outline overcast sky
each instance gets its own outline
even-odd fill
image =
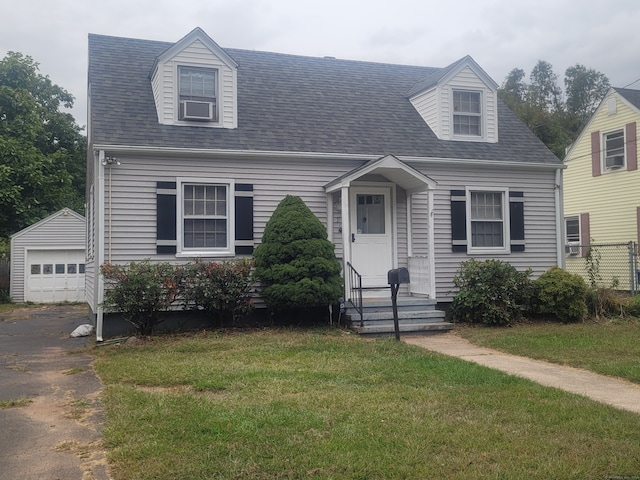
[[[606,74],[613,86],[624,87],[640,79],[640,3],[636,0],[540,0],[461,0],[437,2],[426,0],[83,0],[8,0],[3,9],[0,32],[0,58],[10,51],[17,51],[30,56],[40,64],[40,71],[76,97],[73,115],[81,126],[86,124],[87,37],[90,33],[175,42],[198,26],[222,47],[415,65],[444,67],[469,53],[497,83],[501,84],[508,72],[515,67],[523,68],[527,75],[539,59],[549,61],[562,82],[566,68],[578,63]],[[630,88],[640,88],[640,80]]]

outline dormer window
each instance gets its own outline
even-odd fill
[[[179,120],[190,121],[198,121],[217,122],[218,116],[218,106],[217,69],[209,68],[178,66],[179,98]]]
[[[472,91],[461,91],[453,90],[453,119],[454,135],[481,136],[481,120],[482,116],[481,105],[481,93]]]

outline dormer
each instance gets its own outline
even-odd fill
[[[159,123],[166,125],[173,125],[237,129],[237,63],[200,28],[196,28],[176,43],[157,58],[150,75]]]
[[[469,55],[417,83],[408,94],[411,103],[439,139],[444,140],[494,143],[498,141],[497,85]]]

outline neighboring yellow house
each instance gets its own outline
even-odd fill
[[[566,263],[568,269],[572,271],[579,262],[583,264],[587,249],[578,246],[590,244],[637,242],[640,236],[640,173],[638,169],[637,146],[638,140],[637,125],[640,120],[640,90],[611,88],[585,127],[567,153],[564,161],[567,167],[563,178],[566,250],[567,254]],[[622,286],[629,283],[629,274],[615,274]],[[624,247],[621,251],[618,262],[624,261]],[[609,261],[602,264],[602,269],[610,269]]]

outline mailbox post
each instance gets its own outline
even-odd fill
[[[391,290],[391,294],[393,311],[395,335],[396,340],[400,340],[399,322],[398,318],[397,299],[397,295],[400,284],[405,284],[410,283],[409,273],[407,268],[400,268],[396,269],[388,270],[388,280]]]

